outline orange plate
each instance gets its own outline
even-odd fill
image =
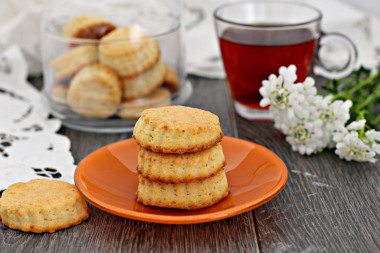
[[[138,184],[138,178],[136,170],[138,147],[134,139],[123,140],[106,146],[94,152],[80,162],[75,173],[75,182],[79,190],[91,204],[107,212],[132,219],[150,222],[170,224],[187,224],[208,222],[222,219],[242,213],[255,208],[267,202],[273,198],[285,187],[288,177],[288,171],[281,159],[269,150],[257,144],[240,139],[225,136],[221,142],[227,163],[225,169],[230,189],[230,194],[220,202],[208,208],[193,211],[173,209],[168,209],[146,206],[136,201],[136,192]]]

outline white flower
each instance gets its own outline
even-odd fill
[[[359,137],[358,132],[354,131],[350,131],[342,140],[342,141],[337,143],[335,153],[342,159],[349,161],[353,160],[361,162],[368,161],[373,163],[377,161],[375,158],[376,154],[369,145],[365,144]]]
[[[294,87],[292,87],[297,77],[295,73],[296,72],[296,68],[293,64],[287,68],[281,67],[279,71],[281,73],[278,77],[273,74],[269,76],[268,80],[264,80],[262,83],[263,86],[259,89],[259,91],[263,98],[260,102],[260,106],[264,107],[269,105],[276,108],[281,109],[286,109],[289,102],[289,94],[293,91]]]
[[[318,118],[324,121],[324,126],[323,124],[324,131],[324,139],[327,144],[327,147],[331,148],[335,146],[336,142],[333,138],[333,134],[337,132],[341,131],[346,128],[344,127],[350,116],[349,111],[350,107],[352,106],[352,102],[349,100],[345,101],[337,100],[331,103],[332,96],[326,96],[319,101],[317,106]]]
[[[333,132],[333,140],[336,144],[337,143],[343,140],[343,139],[348,133],[348,131],[346,127],[344,126],[340,126],[342,127],[337,128],[335,132]]]
[[[303,86],[304,92],[308,97],[312,97],[316,95],[317,93],[317,89],[315,87],[315,82],[313,78],[309,77],[307,77],[303,83]]]
[[[289,109],[293,110],[295,115],[299,118],[310,118],[310,117],[314,118],[316,111],[315,106],[320,103],[317,102],[320,96],[316,96],[316,90],[314,86],[315,82],[312,78],[306,78],[304,83],[293,84],[291,90],[289,97]]]
[[[287,68],[282,66],[279,70],[280,75],[278,77],[273,74],[269,76],[268,80],[264,80],[260,92],[263,97],[261,101],[261,106],[265,106],[270,105],[270,109],[274,118],[276,128],[286,135],[286,139],[291,145],[293,150],[308,155],[321,151],[329,142],[330,134],[326,142],[323,132],[323,121],[318,117],[319,115],[317,107],[323,99],[321,96],[317,96],[317,91],[315,87],[315,81],[311,78],[306,78],[304,83],[294,83],[297,79],[295,66],[292,65]]]
[[[334,139],[337,143],[335,152],[341,159],[345,159],[349,161],[353,160],[361,162],[363,161],[376,162],[376,153],[380,155],[380,144],[378,143],[380,140],[380,132],[373,130],[374,129],[364,132],[366,120],[361,120],[350,123],[346,128],[341,129],[334,134]]]
[[[323,134],[321,126],[323,123],[322,121],[317,119],[316,121],[312,122],[300,122],[294,125],[289,131],[286,139],[291,145],[293,151],[297,151],[302,154],[306,154],[309,155],[321,151],[325,147],[325,143],[323,143],[322,138]]]
[[[284,83],[285,85],[294,84],[297,78],[296,71],[296,67],[295,65],[291,65],[287,68],[283,66],[281,68],[280,66],[279,73],[284,79]]]
[[[376,131],[372,129],[368,131],[367,130],[366,135],[370,141],[374,142],[376,141],[380,142],[380,131]]]
[[[380,154],[380,131],[376,131],[372,129],[368,131],[367,131],[365,135],[369,141],[369,144],[372,148],[375,153]]]
[[[335,153],[342,159],[360,161],[376,162],[376,153],[380,154],[380,133],[373,130],[364,132],[366,121],[362,120],[350,123],[347,127],[345,126],[350,117],[350,109],[352,105],[352,101],[348,100],[344,101],[340,100],[332,101],[332,95],[324,96],[318,95],[314,79],[307,77],[303,83],[294,83],[297,79],[295,66],[291,65],[287,68],[282,66],[279,70],[279,76],[271,74],[268,79],[262,82],[263,86],[260,89],[260,94],[264,97],[260,102],[261,107],[268,106],[274,118],[274,126],[286,135],[287,142],[292,146],[292,150],[304,154],[308,155],[322,151],[326,147],[336,147]]]
[[[319,113],[319,117],[324,120],[327,124],[338,127],[337,125],[342,125],[344,126],[347,121],[348,121],[350,117],[349,110],[350,109],[352,105],[352,101],[348,100],[344,101],[344,102],[341,100],[337,100],[331,103],[332,95],[331,97],[330,95],[323,98],[323,102],[322,100],[317,107],[318,107]]]
[[[367,120],[361,119],[363,120],[355,121],[354,121],[347,126],[347,129],[350,130],[359,130],[363,128],[364,128],[366,121]]]

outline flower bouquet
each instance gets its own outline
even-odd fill
[[[374,73],[362,67],[354,73],[354,78],[350,78],[330,81],[323,87],[328,93],[324,95],[318,93],[313,78],[307,77],[303,83],[295,83],[297,78],[295,65],[287,67],[280,67],[278,76],[271,74],[268,79],[263,81],[259,92],[263,97],[260,103],[262,107],[268,106],[273,116],[275,127],[285,134],[287,142],[292,146],[293,151],[308,155],[319,152],[326,148],[335,148],[335,153],[342,159],[363,162],[363,161],[376,162],[376,154],[380,154],[380,132],[375,130],[380,121],[380,114],[375,118],[375,107],[380,101],[380,70]]]

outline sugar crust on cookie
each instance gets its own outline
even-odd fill
[[[194,181],[187,183],[180,183],[176,184],[151,181],[139,175],[139,182],[137,194],[137,200],[143,204],[167,208],[173,208],[194,210],[210,206],[218,202],[229,194],[229,190],[226,175],[223,169],[218,172],[218,173],[211,177],[201,180]]]
[[[17,183],[10,186],[4,191],[0,200],[0,218],[3,224],[11,228],[27,232],[33,232],[38,233],[47,232],[51,233],[57,230],[69,227],[80,223],[88,218],[90,212],[85,201],[77,189],[76,186],[62,181],[46,179],[35,179],[25,183]]]
[[[106,118],[116,113],[121,100],[122,83],[116,73],[110,68],[99,63],[95,63],[85,67],[75,75],[70,84],[67,94],[67,100],[71,109],[80,115],[95,118]]]
[[[142,176],[152,181],[159,181],[165,183],[177,183],[188,182],[207,178],[212,176],[225,166],[225,159],[221,144],[218,144],[205,150],[194,153],[180,154],[169,154],[153,152],[147,149],[140,147],[139,150],[137,170]]]
[[[135,125],[133,135],[139,145],[154,152],[171,153],[179,154],[197,152],[212,147],[221,141],[224,135],[220,125],[218,116],[210,112],[195,108],[180,106],[171,106],[167,107],[155,108],[145,110]]]

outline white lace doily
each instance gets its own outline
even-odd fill
[[[0,55],[0,165],[0,190],[4,190],[10,185],[17,182],[25,182],[35,178],[53,178],[73,183],[73,178],[75,167],[73,158],[70,152],[70,140],[66,137],[55,133],[61,126],[60,120],[54,119],[49,119],[49,110],[43,106],[40,92],[36,90],[33,86],[26,82],[27,70],[26,63],[20,50],[18,47],[12,47]]]

